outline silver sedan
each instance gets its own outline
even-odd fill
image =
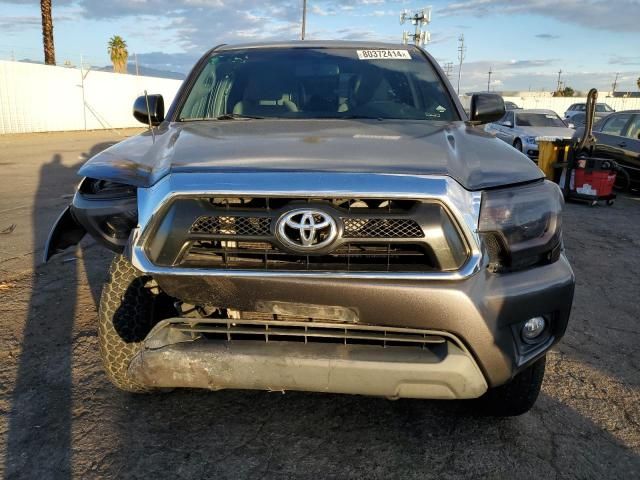
[[[571,138],[576,130],[570,128],[553,110],[541,110],[528,109],[524,110],[507,111],[502,119],[496,122],[487,124],[485,130],[513,146],[533,159],[538,158],[538,137],[544,137]]]

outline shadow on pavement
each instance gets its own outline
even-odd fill
[[[475,417],[466,403],[404,400],[393,402],[383,399],[333,395],[297,393],[177,391],[168,395],[119,396],[119,433],[110,456],[111,463],[98,476],[163,477],[168,471],[180,478],[209,478],[224,479],[247,478],[435,478],[623,478],[640,468],[638,457],[621,445],[619,441],[573,410],[547,396],[542,396],[532,412],[520,417],[505,419]]]
[[[55,219],[61,210],[58,204],[61,197],[70,194],[78,182],[77,171],[83,162],[70,166],[63,165],[61,154],[55,154],[50,161],[42,166],[32,214],[34,243],[34,259],[32,284],[15,384],[11,398],[5,466],[5,478],[69,478],[71,474],[72,345],[72,337],[76,308],[79,263],[72,253],[62,255],[69,263],[55,272],[43,265],[39,252]],[[84,157],[88,158],[113,144],[109,142],[94,145]],[[90,286],[96,307],[101,285]],[[89,279],[97,279],[94,274],[86,274]]]

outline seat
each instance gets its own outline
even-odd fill
[[[262,72],[260,76],[252,75],[249,79],[243,95],[243,99],[235,104],[233,110],[234,114],[242,115],[269,116],[275,116],[298,111],[298,107],[291,99],[291,93],[292,91],[283,75]]]

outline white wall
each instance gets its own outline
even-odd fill
[[[7,61],[0,61],[0,133],[17,133],[134,127],[142,125],[132,117],[132,106],[136,97],[143,94],[145,89],[151,94],[158,93],[163,95],[165,102],[165,109],[169,106],[182,82],[177,80],[93,71],[85,72],[84,83],[80,69]]]
[[[528,109],[549,109],[554,111],[563,117],[565,112],[569,106],[575,103],[586,103],[586,97],[505,97],[505,100],[511,101],[515,103],[520,107]],[[640,98],[631,98],[603,97],[599,96],[598,102],[607,104],[617,111],[636,109],[640,109]]]
[[[555,111],[558,115],[564,118],[564,113],[571,104],[578,103],[586,103],[586,97],[544,97],[540,96],[536,97],[506,97],[505,95],[504,100],[516,103],[519,107],[527,109],[547,109]],[[606,103],[617,111],[636,109],[640,109],[640,98],[631,98],[605,97],[599,96],[598,102]],[[460,98],[462,103],[465,108],[469,108],[470,96],[461,96]]]
[[[79,69],[0,60],[0,133],[17,133],[134,127],[142,125],[132,117],[132,102],[147,89],[149,94],[162,93],[167,109],[182,82],[178,80],[94,71],[85,72],[84,83]],[[586,98],[564,97],[504,97],[524,108],[552,109],[562,116],[571,103],[585,102]],[[607,103],[617,110],[640,109],[640,98],[609,98],[601,97],[599,101]],[[468,109],[470,97],[461,96],[462,104]]]

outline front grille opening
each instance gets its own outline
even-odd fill
[[[232,210],[255,210],[259,211],[277,210],[293,203],[298,203],[302,205],[309,203],[324,203],[345,212],[364,213],[389,213],[400,214],[410,212],[419,202],[414,200],[394,199],[341,198],[295,198],[263,197],[215,197],[208,200],[209,204],[215,209]]]
[[[258,236],[265,236],[270,234],[271,219],[267,217],[226,216],[200,216],[193,224],[190,229],[190,233],[214,235]]]
[[[186,319],[182,322],[172,324],[170,328],[175,328],[194,337],[198,335],[211,340],[232,341],[287,342],[350,345],[370,345],[385,348],[389,347],[426,348],[446,348],[447,339],[436,332],[406,328],[348,324],[340,325],[311,321],[304,322],[277,320],[256,320],[204,318],[191,320]]]
[[[420,271],[437,269],[435,257],[426,244],[382,243],[371,244],[361,243],[351,243],[344,245],[329,253],[318,255],[297,255],[281,250],[268,242],[199,240],[191,244],[181,262],[181,266],[192,267],[212,267],[232,269],[260,269],[277,270],[370,272],[375,271],[385,272],[392,271]]]
[[[420,238],[425,237],[422,229],[416,221],[411,219],[377,218],[355,218],[343,218],[344,231],[343,236],[346,238]]]

